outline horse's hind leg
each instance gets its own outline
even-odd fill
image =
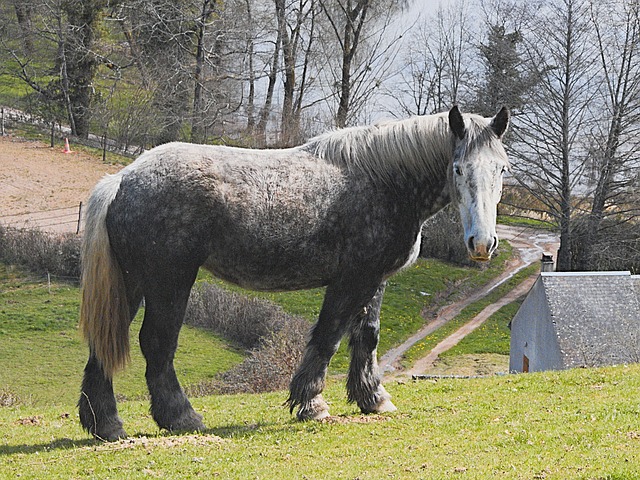
[[[371,301],[359,315],[354,318],[350,326],[350,340],[351,360],[347,382],[348,400],[357,403],[363,413],[378,413],[396,411],[395,407],[390,400],[390,396],[382,385],[378,370],[376,349],[378,344],[380,327],[380,311],[385,284],[382,284]]]
[[[106,376],[100,363],[91,350],[84,372],[81,394],[78,403],[80,420],[83,427],[96,438],[105,441],[114,441],[127,436],[121,419],[119,417],[111,379]],[[129,277],[125,278],[131,321],[136,316],[143,295]]]
[[[376,291],[376,287],[368,288],[354,282],[330,285],[327,289],[318,321],[313,329],[301,363],[290,384],[290,395],[288,401],[291,411],[298,405],[297,419],[302,420],[318,420],[329,416],[328,406],[322,397],[321,393],[325,385],[325,378],[330,360],[335,353],[342,337],[348,328],[350,320],[357,315],[370,300]]]
[[[114,441],[127,436],[123,426],[122,421],[119,417],[111,379],[106,377],[99,362],[92,351],[85,367],[81,393],[78,403],[80,420],[83,428],[99,440]]]
[[[177,346],[178,337],[189,297],[189,293],[197,272],[197,267],[195,271],[182,275],[172,272],[172,279],[165,275],[160,281],[156,276],[154,285],[145,290],[145,315],[140,334],[140,346],[147,362],[146,379],[151,399],[151,413],[159,427],[172,431],[194,431],[204,429],[201,416],[194,411],[179,383],[173,365],[174,356]]]

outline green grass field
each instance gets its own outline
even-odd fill
[[[79,290],[76,286],[54,283],[49,286],[41,280],[27,280],[23,272],[0,265],[0,344],[4,353],[0,357],[0,389],[9,389],[7,393],[27,403],[44,404],[51,403],[68,404],[77,401],[79,385],[87,354],[87,349],[77,330],[79,303]],[[415,265],[389,280],[381,315],[382,326],[379,353],[383,354],[389,348],[405,339],[424,323],[420,312],[454,284],[460,289],[463,285],[474,286],[499,273],[510,251],[505,249],[489,269],[459,268],[431,260],[421,260]],[[242,360],[243,355],[210,333],[185,326],[182,330],[176,357],[176,369],[182,384],[186,386],[208,380],[223,372]],[[131,327],[132,347],[132,364],[122,373],[117,375],[114,382],[116,394],[124,398],[137,398],[145,395],[144,372],[145,365],[137,344],[137,335],[140,325],[140,314]],[[323,289],[306,291],[271,294],[242,293],[261,296],[277,303],[290,313],[301,315],[312,321],[318,316],[322,300]],[[331,373],[344,373],[348,364],[347,341],[342,346],[332,362]]]
[[[455,346],[449,350],[441,354],[441,356],[451,356],[471,354],[490,354],[509,355],[510,351],[510,331],[508,325],[517,312],[522,302],[517,301],[504,306],[495,313],[483,324],[464,338]]]
[[[50,288],[46,282],[24,280],[23,273],[15,273],[0,264],[0,393],[11,394],[22,402],[40,405],[47,404],[74,405],[79,395],[80,382],[88,351],[77,329],[79,305],[79,288],[64,284],[52,284]],[[186,326],[181,331],[180,344],[176,357],[176,370],[184,385],[209,379],[242,361],[243,355],[210,333]],[[145,363],[138,346],[137,335],[140,325],[140,314],[132,326],[132,362],[128,369],[115,378],[115,390],[117,395],[128,398],[138,398],[147,394],[144,376]]]
[[[29,280],[26,273],[0,264],[0,343],[2,350],[0,357],[0,391],[26,404],[74,404],[79,393],[79,385],[88,351],[77,330],[80,293],[77,286],[55,283],[48,285],[42,280]],[[510,248],[503,246],[500,254],[490,267],[483,269],[454,267],[435,260],[422,260],[389,280],[381,315],[381,339],[378,351],[381,356],[389,348],[403,341],[423,324],[421,311],[435,302],[454,297],[464,290],[481,284],[501,272],[505,261],[511,254]],[[176,357],[176,370],[183,386],[187,387],[213,378],[241,361],[243,354],[208,332],[186,326],[182,330]],[[145,363],[137,343],[137,335],[141,321],[140,313],[131,328],[132,348],[132,363],[124,372],[117,375],[114,382],[115,393],[121,398],[139,398],[146,395],[144,376]],[[324,289],[306,291],[262,294],[240,291],[245,294],[260,296],[281,305],[286,311],[314,321],[320,311]],[[348,365],[347,342],[344,342],[331,364],[331,373],[344,373]],[[203,274],[200,279],[210,279],[209,275]]]
[[[102,478],[357,479],[450,479],[640,479],[639,366],[456,380],[390,382],[387,386],[399,411],[385,416],[361,416],[355,406],[346,403],[342,378],[330,378],[326,394],[334,418],[324,423],[297,423],[284,406],[286,391],[260,395],[212,396],[192,399],[193,406],[203,414],[208,430],[198,434],[171,435],[160,431],[149,416],[143,377],[144,363],[134,343],[132,366],[115,380],[121,415],[131,439],[104,445],[89,438],[79,425],[75,404],[87,351],[77,332],[78,287],[26,279],[24,273],[0,265],[0,478]],[[464,283],[465,273],[436,262],[421,262],[390,281],[382,333],[399,339],[410,331],[411,320],[439,289]],[[242,360],[242,355],[211,334],[184,327],[175,364],[184,386],[206,379]],[[517,305],[507,305],[447,355],[474,353],[486,350],[504,354],[508,346],[505,324]],[[313,291],[300,298],[300,292],[272,298],[289,310],[313,318],[323,291]],[[484,300],[461,314],[464,318],[483,306]],[[384,324],[398,315],[394,328]],[[132,326],[134,340],[140,319]],[[402,334],[384,329],[406,329]]]
[[[304,479],[607,479],[616,480],[640,478],[640,436],[638,392],[640,385],[640,366],[623,367],[461,380],[423,381],[387,384],[399,411],[385,416],[361,416],[352,405],[345,404],[343,385],[333,382],[326,393],[335,417],[325,423],[296,423],[282,405],[286,393],[206,397],[193,400],[194,407],[203,414],[209,429],[201,434],[172,436],[160,433],[150,418],[146,401],[121,402],[120,411],[132,439],[105,445],[89,439],[79,426],[73,406],[20,406],[0,408],[0,470],[2,478],[47,479],[113,478],[141,479],[145,478]]]

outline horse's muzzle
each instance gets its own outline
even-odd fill
[[[475,237],[471,236],[467,242],[467,246],[469,254],[470,259],[474,261],[483,262],[489,261],[493,253],[496,249],[498,245],[498,240],[497,236],[493,236],[489,242],[476,242]]]

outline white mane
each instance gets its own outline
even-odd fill
[[[312,139],[304,146],[307,150],[328,162],[345,168],[353,173],[363,173],[386,182],[392,181],[399,173],[404,176],[418,176],[422,178],[432,175],[446,167],[452,151],[452,136],[450,132],[446,114],[439,114],[430,116],[412,117],[406,120],[384,122],[369,126],[348,128],[327,133]]]
[[[415,116],[405,120],[384,122],[368,126],[347,128],[326,133],[310,140],[302,148],[330,163],[345,168],[350,172],[364,174],[390,184],[397,175],[428,178],[442,172],[446,167],[453,153],[454,137],[449,126],[447,112],[428,116]],[[466,114],[468,150],[489,140],[491,135],[487,120],[479,116]]]

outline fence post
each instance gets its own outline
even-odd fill
[[[77,225],[76,235],[80,233],[81,226],[82,212],[82,208],[83,204],[81,201],[79,204],[78,216],[78,220]]]
[[[102,149],[103,147],[102,155],[102,159],[103,163],[106,163],[107,140],[107,134],[105,131],[102,136]]]
[[[0,129],[0,134],[1,136],[5,136],[5,110],[3,106],[1,110]]]

